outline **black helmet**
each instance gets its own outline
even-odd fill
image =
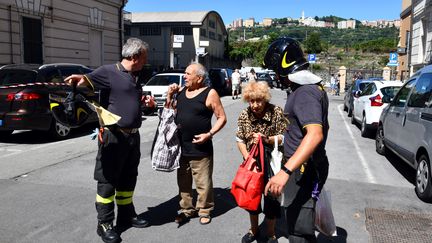
[[[74,86],[74,91],[68,94],[66,98],[53,95],[50,94],[50,108],[53,115],[56,120],[60,123],[66,126],[73,128],[81,126],[88,118],[92,111],[87,102],[84,96],[76,93],[76,90]]]
[[[304,55],[300,45],[297,41],[291,38],[287,37],[281,37],[272,42],[268,48],[263,61],[264,67],[274,70],[278,75],[282,76],[286,76],[296,71],[307,69],[309,66],[309,64],[304,57]]]

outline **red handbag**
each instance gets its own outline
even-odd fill
[[[231,191],[239,207],[249,210],[257,210],[260,204],[262,195],[264,188],[264,150],[262,140],[259,136],[257,144],[254,144],[248,156],[244,162],[240,165],[232,183]],[[252,160],[255,158],[255,161]]]

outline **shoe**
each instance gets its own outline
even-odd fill
[[[123,220],[117,221],[117,226],[129,227],[130,226],[137,228],[144,228],[149,226],[150,224],[148,221],[137,216],[133,217],[128,220]]]
[[[192,216],[186,214],[182,212],[183,213],[179,213],[175,218],[175,222],[180,225],[182,225],[188,222],[189,222],[192,217]]]
[[[236,98],[232,97],[233,100]]]
[[[210,215],[203,215],[199,216],[199,222],[201,225],[205,225],[210,223],[212,219]]]
[[[131,226],[137,228],[144,228],[149,226],[150,224],[147,220],[137,217],[133,217],[131,220]]]
[[[276,236],[274,234],[272,237],[268,237],[267,243],[278,243],[278,240]]]
[[[104,242],[109,243],[116,243],[121,242],[121,239],[118,233],[114,230],[112,222],[108,222],[106,223],[98,223],[97,229],[97,233],[101,238]]]
[[[258,239],[258,232],[255,236],[252,232],[253,231],[250,231],[242,237],[242,243],[250,243]]]

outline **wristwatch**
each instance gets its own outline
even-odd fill
[[[282,166],[282,170],[289,175],[291,175],[293,172],[291,170],[284,166]]]

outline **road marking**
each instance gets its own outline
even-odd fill
[[[76,142],[72,141],[64,140],[65,141],[60,141],[52,143],[50,143],[33,147],[29,149],[24,150],[14,149],[0,149],[0,151],[12,152],[1,156],[0,157],[0,158],[4,158],[27,152],[32,151],[38,150],[45,147],[53,146],[61,144],[62,145],[69,145],[74,143]]]
[[[355,148],[357,154],[363,167],[364,171],[369,182],[370,183],[376,184],[377,183],[375,178],[372,174],[370,169],[363,155],[360,151],[360,148],[353,134],[349,125],[344,116],[343,111],[343,104],[341,104],[337,106],[340,116],[341,114],[342,119],[344,122],[346,129],[348,132],[351,138]]]

